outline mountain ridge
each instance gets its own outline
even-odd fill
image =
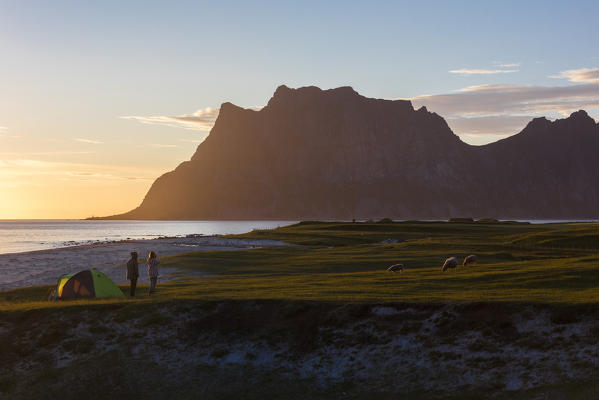
[[[281,84],[266,105],[259,111],[242,108],[228,102],[223,104],[213,129],[191,158],[155,181],[140,206],[130,212],[105,218],[114,219],[361,219],[389,217],[399,219],[469,217],[519,218],[526,219],[599,218],[599,191],[592,186],[599,181],[599,163],[595,159],[599,146],[599,126],[583,109],[571,114],[568,118],[550,121],[545,118],[534,118],[519,134],[482,146],[468,145],[452,132],[444,118],[422,107],[416,111],[409,100],[372,99],[362,96],[349,86],[325,90],[312,86],[293,89]]]

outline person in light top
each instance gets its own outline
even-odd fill
[[[134,251],[135,252],[131,252],[131,257],[127,264],[126,275],[126,279],[130,280],[130,296],[133,297],[135,296],[135,292],[137,280],[139,276],[138,265],[138,253]]]
[[[150,280],[150,284],[149,293],[150,295],[155,291],[158,277],[158,265],[160,262],[155,252],[154,251],[150,251],[147,262],[148,276]]]

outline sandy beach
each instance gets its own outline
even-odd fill
[[[91,268],[95,268],[105,273],[117,283],[125,283],[125,265],[131,251],[137,251],[142,259],[153,249],[160,257],[195,251],[236,250],[269,246],[284,246],[289,244],[280,241],[240,239],[232,239],[215,236],[201,236],[197,237],[167,238],[110,242],[18,253],[0,254],[0,290],[5,290],[29,286],[54,284],[61,274],[72,273]],[[164,281],[168,280],[175,269],[161,268],[160,273],[160,280]],[[140,267],[140,283],[148,281],[144,263]]]

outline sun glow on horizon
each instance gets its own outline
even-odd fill
[[[155,168],[123,167],[107,165],[47,161],[36,159],[0,159],[0,189],[2,193],[2,200],[0,204],[0,219],[79,219],[94,216],[105,216],[125,212],[138,206],[155,178],[165,172]]]
[[[439,1],[434,7],[424,3],[390,2],[377,8],[361,2],[268,2],[231,4],[184,1],[180,8],[158,3],[142,8],[131,2],[51,2],[34,0],[26,2],[0,2],[0,77],[0,218],[81,218],[125,212],[139,205],[154,179],[190,159],[217,119],[220,105],[228,101],[239,106],[265,104],[279,85],[331,88],[350,85],[364,97],[390,99],[400,96],[439,114],[464,141],[471,144],[488,143],[520,131],[532,117],[560,118],[580,108],[599,119],[599,55],[593,54],[599,32],[596,20],[599,2],[573,7],[565,2],[542,8],[541,2],[490,2],[483,7]]]

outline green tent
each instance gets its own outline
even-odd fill
[[[123,293],[109,277],[103,273],[94,269],[89,270],[85,270],[75,274],[70,274],[62,275],[58,280],[55,288],[50,298],[54,300],[59,299],[64,300],[90,298],[101,298],[124,297]]]
[[[59,277],[55,290],[55,293],[56,297],[60,297],[62,293],[62,290],[67,281],[75,274],[66,274]]]

